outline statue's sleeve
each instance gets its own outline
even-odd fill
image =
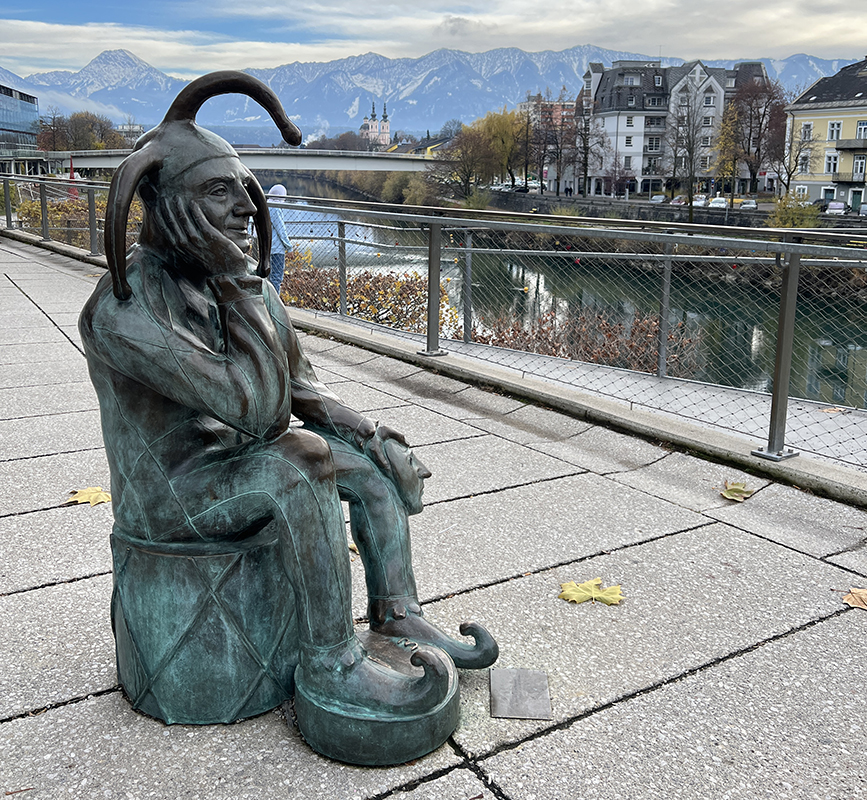
[[[177,403],[219,420],[231,427],[253,437],[263,437],[272,429],[284,430],[289,423],[288,374],[286,356],[261,294],[241,296],[237,294],[219,305],[223,335],[222,347],[211,346],[186,327],[177,324],[172,314],[157,314],[136,296],[122,305],[110,299],[110,309],[93,315],[91,325],[94,354],[114,369]]]
[[[376,424],[343,403],[339,397],[318,380],[313,367],[301,348],[295,331],[285,307],[269,294],[268,302],[275,324],[288,357],[291,387],[292,411],[301,420],[333,432],[341,438],[362,447],[365,441],[375,432]]]

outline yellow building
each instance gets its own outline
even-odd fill
[[[788,108],[790,131],[790,155],[796,167],[790,190],[807,200],[843,201],[856,210],[867,200],[865,182],[867,162],[867,58],[845,67],[833,76],[820,79],[796,99]]]

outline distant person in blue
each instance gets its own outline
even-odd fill
[[[285,253],[292,248],[285,225],[285,213],[283,209],[270,207],[269,211],[272,231],[270,264],[271,268],[269,279],[276,289],[279,297],[285,269]],[[277,184],[269,190],[268,197],[277,199],[287,197],[287,190],[283,185]]]

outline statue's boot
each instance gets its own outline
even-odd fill
[[[424,618],[420,605],[414,596],[371,600],[368,607],[371,632],[400,639],[404,638],[421,644],[432,645],[446,652],[458,668],[481,669],[491,666],[498,658],[499,648],[491,634],[480,624],[473,622],[463,622],[459,628],[461,635],[474,638],[472,645],[453,638]]]
[[[295,710],[299,729],[312,748],[325,756],[353,764],[380,765],[402,763],[424,755],[439,747],[456,729],[459,713],[459,695],[456,669],[449,658],[432,648],[403,649],[396,659],[405,661],[403,672],[370,658],[354,635],[349,641],[329,648],[302,647],[300,663],[295,672]],[[412,674],[407,664],[425,669],[422,675]]]

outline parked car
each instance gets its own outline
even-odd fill
[[[728,199],[724,197],[716,197],[712,199],[707,204],[707,208],[720,209],[727,209],[729,206]]]
[[[671,200],[671,205],[685,205],[688,199],[686,195],[678,195]]]
[[[817,207],[820,212],[826,211],[828,205],[828,201],[823,198],[818,198],[812,202],[812,205]]]
[[[844,215],[849,211],[849,207],[845,202],[839,201],[833,201],[828,203],[825,212],[830,215]]]
[[[867,216],[867,202],[862,202],[858,212],[860,216]]]
[[[757,210],[757,202],[755,199],[747,198],[742,201],[739,207],[742,210]]]
[[[707,199],[705,195],[695,195],[692,202],[692,207],[703,207],[707,206]]]
[[[667,202],[667,196],[662,194],[654,195],[650,198],[650,203],[656,203],[661,204]]]

